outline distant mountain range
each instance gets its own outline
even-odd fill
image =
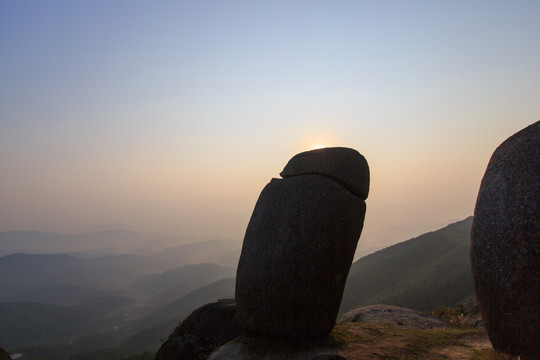
[[[214,240],[196,241],[186,238],[160,237],[156,235],[123,230],[109,230],[79,235],[62,234],[53,232],[27,231],[16,231],[0,232],[0,256],[18,253],[37,254],[63,254],[70,253],[80,257],[100,257],[108,255],[117,255],[132,254],[144,256],[152,256],[166,258],[175,258],[183,264],[201,262],[211,260],[213,255],[224,257],[230,256],[230,252],[239,252],[242,242],[234,240]],[[192,254],[188,258],[185,254]]]
[[[385,304],[406,307],[421,311],[430,311],[440,305],[455,306],[460,303],[471,306],[474,301],[469,254],[469,247],[472,216],[464,220],[449,225],[439,230],[427,233],[404,242],[389,247],[364,257],[353,263],[347,280],[340,313],[371,304]]]
[[[12,254],[0,258],[0,287],[2,291],[0,295],[0,301],[16,298],[20,294],[24,294],[44,287],[59,286],[81,287],[105,290],[115,290],[130,282],[135,281],[138,277],[158,271],[162,271],[173,266],[174,261],[165,262],[158,259],[153,259],[132,255],[113,255],[99,258],[85,259],[66,254]]]
[[[142,293],[153,296],[146,303],[152,308],[157,308],[171,303],[189,293],[189,292],[224,278],[234,277],[236,274],[236,269],[232,267],[226,267],[208,263],[193,265],[187,265],[175,268],[162,273],[149,275],[141,278],[128,287],[132,292]]]
[[[240,252],[241,243],[230,240],[213,240],[176,246],[164,249],[158,248],[146,255],[119,254],[100,256],[84,252],[43,254],[37,253],[23,253],[23,249],[41,250],[53,248],[57,251],[61,250],[60,246],[65,243],[66,238],[54,239],[54,233],[18,232],[14,233],[0,233],[1,245],[19,251],[0,257],[0,301],[34,301],[62,305],[74,303],[69,298],[79,299],[85,289],[93,289],[97,292],[113,292],[122,289],[131,291],[131,295],[141,298],[153,297],[171,288],[183,286],[185,290],[177,289],[176,294],[181,295],[209,282],[199,282],[204,278],[215,281],[225,277],[233,276]],[[217,277],[212,277],[206,272],[196,272],[193,267],[179,270],[182,265],[212,263],[216,266],[212,270]],[[136,283],[137,279],[147,275],[153,275],[146,280],[141,279]],[[97,237],[93,235],[84,239]],[[176,270],[186,274],[175,273]],[[182,278],[184,283],[177,281]],[[0,248],[6,252],[6,247]],[[85,291],[89,296],[91,291]]]
[[[235,284],[235,278],[226,278],[195,290],[173,302],[159,308],[155,311],[131,324],[134,329],[140,329],[136,333],[125,340],[122,344],[123,347],[140,351],[151,349],[157,349],[161,343],[161,339],[166,338],[181,321],[197,308],[208,303],[216,301],[221,298],[234,298]]]
[[[151,240],[154,236],[131,231],[117,230],[107,230],[98,232],[80,235],[75,235],[63,234],[52,232],[28,231],[16,231],[0,232],[0,256],[9,254],[22,252],[27,253],[48,253],[46,254],[77,252],[85,252],[100,255],[127,253],[132,249],[139,246],[143,243]]]
[[[72,359],[74,351],[82,359],[89,350],[94,352],[106,348],[117,357],[121,354],[156,349],[178,323],[198,307],[221,298],[234,297],[235,268],[240,251],[240,243],[226,240],[212,240],[193,244],[182,244],[164,249],[148,247],[143,255],[118,255],[98,256],[84,252],[74,254],[13,254],[0,257],[0,345],[11,351],[27,352],[27,358],[32,359],[31,353],[50,354],[49,359]],[[469,237],[472,217],[438,230],[369,254],[352,264],[345,290],[340,314],[358,307],[378,303],[402,306],[429,312],[439,305],[457,306],[458,302],[470,307],[474,301],[469,260]],[[21,243],[28,248],[44,250],[43,246],[30,246],[31,241],[27,238]],[[34,234],[39,240],[54,243],[55,239],[47,239]]]
[[[228,266],[236,267],[240,255],[241,243],[234,240],[213,240],[191,243],[174,247],[166,248],[151,255],[154,257],[165,259],[174,259],[178,262],[184,264],[192,263],[211,262],[219,264],[225,264]]]
[[[83,296],[78,296],[79,303],[70,306],[23,301],[0,301],[0,318],[2,322],[0,329],[0,344],[5,348],[12,351],[25,346],[44,344],[55,342],[70,342],[72,347],[84,349],[90,343],[92,348],[103,346],[109,346],[112,338],[115,346],[124,347],[129,346],[121,343],[126,340],[130,347],[139,349],[154,346],[182,319],[201,304],[212,302],[218,298],[234,296],[234,278],[221,279],[235,270],[212,264],[197,264],[174,269],[171,271],[143,277],[132,283],[135,287],[148,285],[151,278],[170,290],[181,287],[183,291],[176,297],[137,303],[134,299],[120,295],[133,291],[129,287],[114,294],[99,290],[89,295],[89,288],[71,287],[48,287],[50,291],[59,290],[59,297],[65,302],[66,297],[72,302],[81,292]],[[138,340],[132,344],[130,339],[140,333],[149,333],[153,335],[144,340]],[[195,276],[201,284],[209,284],[201,287],[192,281]],[[170,278],[171,274],[176,274],[175,280]],[[165,286],[165,280],[170,281]]]

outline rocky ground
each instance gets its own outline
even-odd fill
[[[373,323],[357,322],[355,323],[343,323],[336,325],[329,338],[324,340],[303,344],[282,342],[278,343],[266,343],[261,340],[240,339],[227,344],[211,356],[210,359],[279,360],[345,359],[350,360],[418,360],[422,359],[437,360],[447,359],[458,360],[515,360],[518,359],[494,352],[486,333],[483,329],[442,327],[429,329],[414,329],[389,325],[384,325]]]
[[[206,305],[198,309],[189,317],[182,324],[162,347],[156,356],[156,360],[170,360],[181,358],[220,360],[326,360],[346,359],[351,360],[387,359],[398,360],[429,359],[513,360],[517,359],[494,352],[485,330],[481,327],[451,325],[429,315],[410,309],[387,305],[375,305],[363,307],[345,314],[341,323],[335,325],[329,337],[323,339],[298,341],[291,339],[247,338],[239,335],[239,330],[233,322],[235,305],[234,300],[222,300],[216,303]]]
[[[448,359],[513,359],[509,357],[499,356],[495,354],[484,329],[458,329],[454,328],[412,329],[388,325],[383,325],[372,323],[343,323],[336,326],[331,336],[336,343],[335,352],[347,359]]]
[[[337,325],[331,335],[334,343],[339,344],[334,350],[340,355],[347,359],[438,359],[509,360],[514,358],[495,353],[486,333],[483,328],[462,327],[451,327],[445,322],[414,310],[400,307],[385,305],[371,305],[346,313],[341,324]]]

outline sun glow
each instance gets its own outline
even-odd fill
[[[314,146],[313,145],[312,150],[314,150],[321,149],[326,147],[327,146],[320,144],[318,144]]]

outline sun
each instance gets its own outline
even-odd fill
[[[314,146],[313,145],[312,150],[314,150],[321,149],[326,147],[327,146],[320,144],[318,144]]]

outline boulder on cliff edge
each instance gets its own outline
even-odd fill
[[[540,179],[540,120],[510,137],[496,149],[491,158],[481,184],[475,208],[471,237],[471,261],[475,291],[482,316],[482,320],[495,349],[508,353],[520,356],[524,359],[537,359],[540,352]]]
[[[195,310],[177,327],[158,351],[155,358],[157,360],[174,360],[178,359],[193,360],[201,360],[206,359],[210,352],[216,348],[236,338],[240,333],[240,329],[239,325],[235,319],[236,309],[235,299],[221,299],[216,302],[204,305]]]
[[[263,189],[257,202],[247,228],[237,272],[236,283],[237,319],[249,336],[304,339],[328,336],[334,325],[342,298],[345,283],[362,229],[366,206],[364,201],[369,187],[369,169],[364,157],[355,150],[344,148],[327,148],[299,154],[292,158],[282,173],[284,179],[274,179]]]

